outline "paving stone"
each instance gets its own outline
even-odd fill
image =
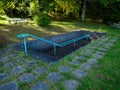
[[[0,81],[4,80],[8,78],[8,74],[7,73],[3,73],[1,74],[0,75]]]
[[[10,57],[15,58],[19,55],[16,54],[11,54]]]
[[[88,52],[90,54],[91,54],[95,51],[90,48],[89,48],[85,51]]]
[[[47,70],[44,66],[39,66],[41,67],[35,67],[37,68],[33,69],[33,72],[37,74],[38,75],[44,74],[48,71]]]
[[[85,51],[81,53],[81,55],[86,56],[88,56],[92,54],[92,52],[90,51]]]
[[[5,53],[9,55],[13,54],[13,49],[10,48],[6,48],[4,51]]]
[[[118,39],[116,38],[114,39],[109,40],[110,42],[114,42]]]
[[[105,52],[109,49],[102,48],[98,48],[97,50]]]
[[[4,57],[0,59],[0,62],[4,62],[3,63],[8,61],[11,60],[7,57]]]
[[[72,69],[70,66],[64,65],[62,66],[61,66],[58,68],[60,72],[70,72]]]
[[[30,61],[25,65],[28,67],[33,67],[36,63],[37,62]]]
[[[70,64],[77,65],[79,65],[80,62],[76,59],[75,59],[71,61]]]
[[[47,83],[43,82],[37,82],[32,88],[32,90],[49,90],[49,86],[50,87]]]
[[[93,58],[99,59],[103,57],[103,55],[100,55],[96,53],[94,55],[93,53]]]
[[[0,58],[4,57],[3,56],[3,52],[0,51]]]
[[[111,46],[107,44],[106,43],[103,47],[106,49],[109,49]]]
[[[67,80],[63,83],[65,87],[67,90],[76,90],[79,83],[77,81],[73,80]]]
[[[91,64],[97,64],[98,62],[98,60],[94,58],[92,58],[87,61],[87,62]]]
[[[97,47],[97,48],[101,46],[101,43],[97,43],[96,42],[95,47]]]
[[[92,49],[99,49],[97,48],[99,47],[96,46],[92,47]]]
[[[23,63],[26,61],[26,58],[20,58],[19,57],[18,62]]]
[[[28,73],[25,74],[19,77],[19,79],[20,81],[28,83],[29,82],[33,81],[35,78],[32,74]]]
[[[75,59],[77,59],[81,61],[85,60],[87,58],[84,56],[76,56]]]
[[[60,73],[56,72],[54,72],[50,73],[47,77],[47,79],[51,80],[49,81],[57,82],[61,80],[63,78],[64,78]]]
[[[107,43],[109,44],[105,44],[103,47],[108,49],[114,44],[112,43]]]
[[[25,71],[25,69],[21,66],[17,66],[17,67],[12,69],[11,73],[15,75],[21,73]]]
[[[14,81],[10,82],[9,82],[0,86],[0,90],[18,90],[18,86],[16,82]]]
[[[9,62],[5,64],[4,63],[4,67],[12,68],[13,67],[17,65],[15,62]]]
[[[97,51],[96,54],[103,55],[105,55],[105,52],[99,51]]]
[[[95,45],[98,47],[101,47],[99,46],[103,45],[104,42],[99,42]]]
[[[87,76],[87,73],[85,71],[78,69],[72,72],[72,74],[77,78],[82,79]]]
[[[81,68],[84,70],[90,70],[91,69],[91,65],[87,63],[83,63],[80,67]]]

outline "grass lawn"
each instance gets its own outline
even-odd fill
[[[70,73],[66,74],[67,73],[62,73],[65,77],[67,79],[74,79],[80,81],[81,83],[82,84],[77,87],[77,90],[120,90],[120,49],[120,30],[118,29],[113,28],[103,24],[87,22],[76,21],[68,22],[60,22],[56,21],[52,22],[50,26],[48,27],[41,27],[36,25],[32,22],[31,22],[28,24],[11,25],[7,22],[5,20],[6,17],[4,17],[0,16],[0,33],[3,33],[7,34],[10,41],[10,43],[15,43],[21,41],[16,38],[17,34],[24,33],[28,33],[42,37],[45,37],[58,34],[70,32],[77,30],[84,30],[100,32],[104,32],[108,33],[111,38],[117,37],[118,38],[116,42],[114,44],[106,53],[104,57],[99,60],[100,66],[91,70],[86,78],[85,78],[81,80],[78,79],[73,77]],[[65,57],[65,59],[64,61],[59,63],[59,65],[57,64],[52,65],[52,67],[53,68],[49,69],[50,65],[47,64],[42,62],[38,62],[33,68],[27,69],[26,72],[31,72],[31,70],[37,66],[41,66],[40,65],[44,66],[48,68],[48,73],[37,77],[34,81],[28,84],[18,81],[18,79],[19,75],[13,76],[9,76],[12,77],[8,79],[8,81],[10,81],[15,78],[18,82],[20,89],[21,90],[30,90],[29,87],[30,87],[34,84],[40,80],[44,81],[45,79],[45,75],[46,75],[50,72],[54,72],[57,71],[57,67],[61,65],[68,65],[70,61],[80,53],[82,52],[78,50],[78,51],[73,54],[73,55]],[[49,89],[53,90],[57,90],[56,89],[60,90],[64,90],[66,88],[63,88],[63,84],[59,83],[52,83],[53,86]],[[19,55],[17,58],[11,59],[16,62],[17,59],[19,59],[19,57],[24,57],[28,59],[29,60],[34,60],[30,58],[32,57],[26,56],[22,53],[19,53]],[[4,63],[2,64],[0,64],[0,73],[4,72],[4,70],[8,71],[10,70],[6,69],[2,68],[2,67]],[[72,65],[73,69],[74,70],[80,67],[79,65],[75,66],[76,65]],[[0,81],[0,84],[7,82],[7,80],[6,81]],[[20,63],[20,65],[24,67],[24,64]],[[46,82],[51,83],[50,81],[46,80]],[[91,48],[93,47],[91,44]],[[64,81],[64,79],[60,81]],[[97,43],[100,41],[96,42]],[[3,34],[0,34],[1,35]],[[87,51],[87,48],[86,49]],[[7,57],[7,54],[6,55]]]

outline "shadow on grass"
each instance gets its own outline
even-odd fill
[[[98,31],[105,32],[109,33],[113,35],[118,35],[116,34],[120,35],[120,30],[113,28],[103,24],[94,23],[88,22],[75,21],[71,22],[56,22],[58,21],[54,22],[53,21],[52,25],[51,25],[48,27],[43,27],[37,26],[33,24],[16,25],[11,24],[13,25],[1,24],[0,25],[0,31],[6,33],[8,36],[10,40],[10,42],[20,42],[20,40],[16,38],[17,35],[23,33],[27,33],[35,35],[41,37],[46,37],[59,34],[64,33],[70,32],[72,31],[79,30],[96,31],[96,32]]]
[[[10,25],[0,24],[0,29],[1,33],[6,33],[8,36],[8,38],[12,44],[14,42],[19,42],[19,39],[16,38],[17,35],[23,33],[27,33],[35,35],[41,37],[47,37],[53,35],[64,33],[66,33],[66,31],[64,31],[64,29],[58,26],[52,26],[46,27],[42,27],[30,25]]]
[[[84,29],[82,30],[86,29],[85,30],[95,31],[102,32],[106,32],[113,35],[119,34],[120,36],[120,29],[118,28],[111,27],[105,24],[99,23],[90,22],[86,21],[82,22],[84,21],[75,21],[71,22],[71,24],[72,25],[77,28]],[[62,24],[64,24],[63,22]]]

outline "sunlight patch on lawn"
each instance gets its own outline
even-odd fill
[[[0,24],[8,24],[8,22],[6,20],[8,17],[5,15],[0,15]]]
[[[10,31],[10,29],[2,29],[2,31]]]

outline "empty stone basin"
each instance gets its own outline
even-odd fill
[[[46,39],[50,41],[52,41],[58,44],[65,42],[78,37],[83,36],[87,34],[90,35],[90,38],[87,39],[85,38],[75,42],[75,44],[73,43],[67,45],[63,47],[61,47],[57,46],[56,51],[57,51],[56,54],[54,54],[53,45],[40,40],[35,40],[29,41],[27,42],[27,46],[28,54],[33,57],[37,59],[38,59],[48,62],[55,61],[60,59],[74,51],[83,46],[86,45],[92,41],[90,40],[96,40],[97,38],[102,36],[103,35],[105,34],[103,33],[92,32],[86,31],[73,31],[75,32],[71,32],[67,33],[54,36],[51,36],[44,39]],[[20,43],[15,46],[15,47],[17,50],[21,50],[24,51],[24,47],[23,43]]]

